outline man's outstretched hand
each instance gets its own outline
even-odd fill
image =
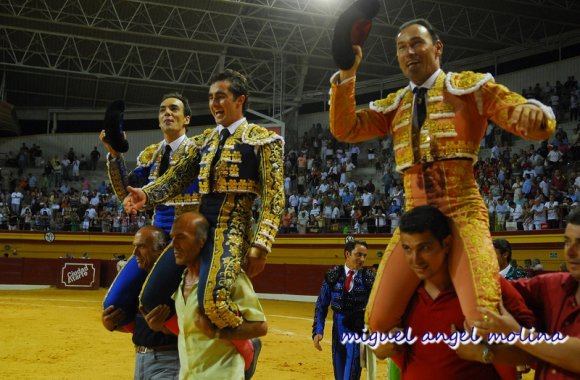
[[[124,209],[128,213],[141,210],[145,205],[147,201],[147,197],[144,191],[140,188],[134,188],[128,185],[127,190],[129,194],[126,196],[123,202]]]

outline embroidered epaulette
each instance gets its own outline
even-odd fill
[[[336,266],[327,271],[327,272],[325,276],[325,279],[328,284],[332,286],[336,284],[340,277],[342,271],[343,274],[344,272],[343,266]]]
[[[407,86],[394,93],[389,94],[386,98],[370,102],[369,107],[371,109],[379,112],[386,113],[390,112],[396,109],[399,105],[402,99],[409,90],[410,92],[410,88],[411,87]]]
[[[362,271],[362,276],[363,282],[366,288],[370,290],[372,288],[376,275],[374,271],[367,268],[363,268]]]
[[[206,129],[203,133],[192,137],[188,139],[190,144],[199,148],[200,148],[204,145],[203,144],[206,139],[211,133],[212,129]]]
[[[450,72],[446,74],[445,83],[446,87],[449,92],[455,95],[463,95],[471,93],[481,88],[487,81],[494,81],[493,76],[489,73],[484,74],[468,71],[457,73]]]
[[[211,143],[213,137],[217,132],[215,126],[214,128],[210,128],[206,129],[200,134],[196,136],[195,136],[191,139],[196,139],[196,144],[199,143],[201,144],[200,147],[203,147],[210,143]]]
[[[143,167],[150,166],[159,149],[161,142],[154,144],[148,146],[141,152],[137,158],[137,166],[139,167]]]
[[[283,138],[279,135],[265,128],[255,124],[247,124],[244,128],[241,138],[242,142],[249,145],[255,146],[259,146],[269,144],[278,140],[284,143]]]

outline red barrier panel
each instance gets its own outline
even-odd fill
[[[83,290],[97,290],[100,286],[100,272],[101,260],[80,259],[76,260],[72,259],[59,259],[59,278],[57,284],[57,288],[61,288]]]

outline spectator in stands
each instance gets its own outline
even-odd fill
[[[510,201],[509,204],[509,219],[507,219],[511,222],[515,222],[517,230],[521,231],[524,230],[523,221],[523,210],[522,206],[518,203],[513,202],[515,201]]]
[[[500,270],[500,275],[507,280],[513,280],[528,277],[528,273],[522,269],[516,266],[511,266],[512,258],[512,249],[511,245],[508,240],[502,239],[494,239],[493,242],[494,247],[497,257]]]
[[[372,166],[374,165],[374,161],[376,157],[375,152],[375,148],[367,148],[368,153],[367,156],[369,164]]]
[[[563,154],[560,150],[556,148],[552,145],[548,145],[548,151],[549,151],[546,158],[546,162],[548,169],[553,169],[558,168],[561,162]]]
[[[509,206],[501,196],[497,201],[495,205],[496,221],[496,231],[504,231],[505,229],[505,222],[509,213]]]
[[[548,228],[555,229],[559,228],[560,218],[559,202],[555,200],[554,194],[553,193],[549,195],[549,200],[544,204],[547,214],[547,218]]]
[[[308,209],[303,209],[298,212],[297,219],[297,225],[298,233],[300,234],[304,234],[306,233],[307,223],[308,225],[309,214]]]
[[[57,155],[56,154],[50,162],[51,168],[51,174],[52,178],[51,183],[51,187],[53,186],[57,188],[61,186],[62,182],[62,169],[60,161]]]
[[[320,228],[317,220],[315,216],[316,215],[311,214],[310,213],[309,218],[307,225],[307,232],[310,233],[318,233],[320,230]]]
[[[71,175],[73,180],[75,181],[79,181],[80,169],[80,160],[75,156],[72,161],[71,166]]]
[[[527,198],[529,198],[532,193],[533,187],[533,183],[532,176],[529,174],[525,174],[525,179],[522,185],[522,191],[523,195]]]
[[[101,156],[101,155],[96,146],[95,146],[93,150],[90,153],[90,168],[88,169],[95,171],[97,168],[98,162]]]
[[[548,179],[547,180],[546,176],[543,176],[542,175],[541,180],[538,185],[539,189],[541,190],[541,194],[546,198],[549,196],[550,192],[550,185]],[[540,177],[535,177],[538,178]]]
[[[534,198],[534,203],[530,210],[533,212],[533,223],[536,230],[541,230],[546,223],[546,214],[545,205],[542,201],[541,196]]]
[[[21,191],[21,187],[17,187],[11,194],[11,209],[12,213],[18,215],[20,214],[21,204],[22,200],[24,196]]]
[[[532,270],[535,271],[544,271],[544,268],[542,264],[541,263],[540,259],[536,258],[535,257],[532,261]]]
[[[60,163],[61,163],[61,168],[62,176],[63,180],[67,181],[71,180],[72,177],[71,172],[72,174],[71,160],[69,160],[68,155],[63,155],[63,157]]]

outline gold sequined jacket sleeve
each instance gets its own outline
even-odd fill
[[[253,138],[260,141],[258,147],[259,172],[261,188],[261,206],[257,223],[256,233],[252,239],[251,244],[264,248],[269,254],[277,232],[285,205],[284,183],[283,172],[283,162],[284,142],[282,138],[276,134],[260,127],[252,130],[250,136],[254,135]]]
[[[123,154],[119,154],[118,158],[112,158],[107,154],[107,169],[110,182],[115,193],[120,200],[122,200],[128,195],[127,188],[130,183],[129,176],[139,177],[139,182],[147,183],[151,166],[158,151],[161,143],[157,143],[148,146],[142,151],[137,158],[137,164],[135,169],[130,173],[128,172],[125,159]]]
[[[530,100],[525,98],[519,94],[513,92],[504,86],[493,81],[487,81],[481,88],[481,92],[483,99],[484,112],[496,125],[509,132],[525,139],[538,141],[547,139],[555,132],[556,126],[556,121],[553,112],[550,108],[535,100]],[[543,111],[544,115],[544,121],[538,130],[528,130],[526,134],[517,129],[518,124],[509,125],[509,121],[516,106],[527,103],[535,105]],[[478,96],[475,92],[476,101],[478,101]]]
[[[147,205],[154,206],[161,204],[178,195],[190,186],[193,181],[197,178],[199,172],[200,152],[200,148],[205,140],[208,130],[200,135],[191,138],[194,143],[190,145],[187,155],[181,159],[175,166],[170,167],[166,173],[152,182],[142,188],[147,197]]]
[[[346,81],[342,84],[338,84],[333,80],[331,80],[331,85],[329,105],[329,121],[330,131],[337,140],[342,141],[355,143],[379,137],[382,138],[390,132],[393,114],[392,112],[383,113],[370,109],[366,109],[356,110],[355,95],[355,80]],[[396,94],[390,94],[386,100],[392,103],[396,98]]]
[[[128,185],[128,174],[125,161],[123,156],[121,153],[117,158],[113,158],[107,155],[107,172],[112,188],[118,199],[123,200],[128,194],[126,189]]]

